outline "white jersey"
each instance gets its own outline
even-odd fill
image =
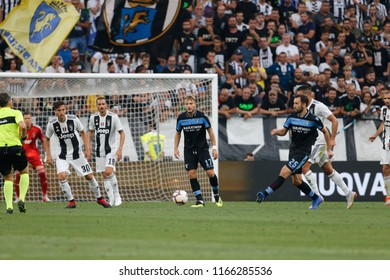
[[[77,117],[73,115],[67,115],[65,122],[60,122],[57,117],[56,117],[50,121],[47,126],[46,137],[49,138],[55,137],[53,142],[56,154],[58,155],[58,158],[65,160],[75,160],[83,156],[82,148],[83,144],[82,140],[80,136],[80,132],[84,131],[83,125]]]
[[[384,129],[382,135],[383,149],[389,151],[390,149],[388,145],[390,142],[390,110],[387,106],[383,106],[381,109],[380,119],[384,122]]]
[[[326,105],[321,102],[314,99],[311,102],[308,107],[309,112],[320,118],[324,125],[325,127],[326,121],[331,114],[332,116],[332,113]],[[318,136],[315,145],[325,145],[326,143],[323,133],[318,133]]]
[[[97,157],[102,157],[112,152],[116,152],[118,148],[117,133],[123,130],[123,128],[118,116],[114,112],[107,111],[107,115],[102,116],[98,113],[91,115],[89,122],[89,130],[95,132],[96,146],[95,152]]]

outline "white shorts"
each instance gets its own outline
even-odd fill
[[[116,151],[110,153],[105,156],[101,157],[96,157],[96,172],[104,172],[106,167],[110,167],[114,169],[112,170],[115,171],[116,157]]]
[[[381,155],[381,159],[380,164],[383,165],[390,165],[390,150],[382,150]]]
[[[71,173],[69,168],[70,164],[74,169],[76,172],[78,176],[85,176],[92,173],[93,172],[91,167],[88,162],[84,156],[82,156],[78,159],[74,160],[68,160],[58,159],[56,160],[56,164],[57,174],[59,173],[66,172],[69,176]]]
[[[313,164],[316,163],[321,167],[324,164],[328,161],[329,161],[329,157],[327,153],[326,147],[328,147],[325,145],[314,145],[312,148],[312,153],[311,151],[310,157],[308,161]]]

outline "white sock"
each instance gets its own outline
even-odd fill
[[[90,180],[87,180],[90,190],[92,191],[96,198],[100,198],[101,196],[101,195],[100,191],[99,186],[95,178],[94,177]]]
[[[390,176],[386,176],[388,177],[384,177],[384,180],[385,188],[387,196],[390,196]]]
[[[60,183],[60,187],[65,195],[68,201],[72,200],[74,199],[73,195],[71,191],[71,189],[67,181],[68,180],[66,180],[58,182]]]
[[[111,182],[109,178],[108,178],[104,180],[104,187],[105,189],[109,200],[109,204],[112,205],[114,204],[114,195],[112,186]]]
[[[119,193],[119,191],[117,179],[114,173],[112,173],[108,178],[110,181],[112,187],[113,193]]]
[[[335,184],[341,188],[345,195],[346,196],[348,196],[351,192],[351,191],[348,187],[343,180],[342,176],[335,170],[334,169],[333,173],[328,176]]]
[[[320,195],[319,189],[317,184],[316,179],[311,170],[310,170],[305,174],[304,175],[305,177],[312,190],[318,195]]]

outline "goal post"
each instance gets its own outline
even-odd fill
[[[192,193],[184,163],[183,153],[184,135],[179,145],[180,159],[174,158],[173,147],[177,116],[184,111],[184,97],[191,94],[196,96],[198,110],[206,113],[210,120],[218,142],[218,79],[216,74],[92,74],[12,73],[0,73],[0,90],[9,92],[12,97],[13,108],[32,113],[34,125],[40,126],[45,134],[48,121],[54,117],[52,107],[54,102],[61,100],[65,102],[68,114],[76,115],[81,121],[87,133],[89,116],[96,111],[96,97],[106,96],[108,100],[109,110],[117,113],[122,123],[126,138],[121,161],[116,164],[116,174],[121,195],[124,201],[162,201],[170,199],[173,192],[179,188]],[[93,201],[94,198],[85,179],[76,175],[75,171],[71,170],[72,174],[67,178],[77,201]],[[52,201],[66,201],[57,179],[55,167],[44,164],[48,179],[48,195]],[[26,200],[31,201],[43,201],[38,175],[30,166],[30,186]],[[198,177],[205,199],[209,201],[213,199],[209,180],[203,169],[199,166]],[[144,149],[148,143],[141,137],[152,131],[157,138],[154,155],[147,154]],[[104,192],[102,174],[94,173],[103,194]],[[93,151],[91,164],[95,172],[95,155]],[[218,175],[218,160],[214,161],[215,171]],[[39,146],[43,160],[44,156],[43,148]],[[163,147],[163,153],[158,153]],[[190,194],[190,200],[195,198]]]

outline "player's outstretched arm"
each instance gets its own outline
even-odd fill
[[[278,136],[283,136],[287,134],[288,129],[284,127],[280,129],[274,129],[271,131],[271,135],[273,136],[277,135]]]
[[[375,134],[370,137],[369,136],[369,141],[373,142],[376,138],[378,136],[383,132],[384,126],[384,122],[382,121],[380,125],[375,133]]]

